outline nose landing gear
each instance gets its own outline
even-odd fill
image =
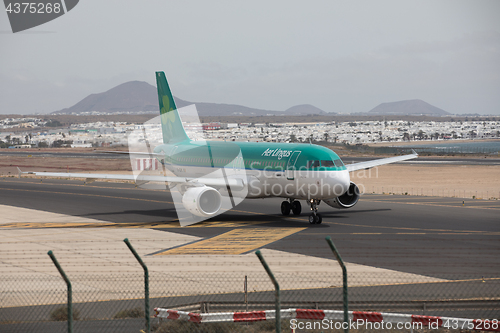
[[[309,223],[312,224],[321,224],[322,222],[322,216],[316,211],[318,210],[317,206],[320,204],[321,200],[311,199],[310,200],[310,204],[312,213],[311,214],[309,217]]]
[[[281,205],[281,209],[282,215],[287,216],[291,213],[292,211],[294,215],[300,215],[302,210],[300,202],[293,199],[289,199],[289,201],[283,201]]]

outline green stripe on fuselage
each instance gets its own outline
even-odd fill
[[[174,155],[166,157],[166,162],[180,166],[219,167],[243,168],[251,170],[258,170],[281,171],[287,168],[288,161],[294,152],[300,152],[295,165],[295,169],[308,170],[308,161],[317,160],[340,160],[339,156],[331,150],[321,146],[310,144],[269,143],[210,141],[185,141],[174,145],[176,147]],[[156,153],[163,151],[171,151],[173,145],[161,145],[155,148]],[[330,170],[335,171],[346,170],[345,165],[332,167],[320,168],[323,170]]]

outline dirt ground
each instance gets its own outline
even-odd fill
[[[367,170],[362,170],[351,173],[351,178],[364,193],[421,195],[428,196],[437,196],[486,199],[498,199],[500,195],[500,166],[481,165],[417,164],[393,164]]]
[[[22,157],[0,156],[0,176],[18,175],[17,166],[23,171],[40,171],[63,172],[82,172],[105,171],[111,172],[120,171],[131,171],[131,165],[129,160],[125,159],[107,159],[85,158],[69,158],[47,157]]]

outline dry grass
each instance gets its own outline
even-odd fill
[[[419,164],[393,164],[367,170],[362,170],[351,173],[351,178],[365,193],[392,194],[424,195],[429,196],[461,197],[492,198],[499,198],[500,193],[500,170],[499,166],[479,165],[449,165],[429,164],[425,165]]]

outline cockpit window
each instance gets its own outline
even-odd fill
[[[324,167],[335,167],[335,165],[333,161],[329,160],[322,160],[321,162],[321,166]]]
[[[339,159],[337,159],[333,161],[335,165],[335,166],[340,167],[342,167],[344,165],[342,161]]]
[[[307,166],[308,169],[315,168],[319,167],[320,166],[320,162],[319,160],[315,160],[313,161],[308,161]]]

